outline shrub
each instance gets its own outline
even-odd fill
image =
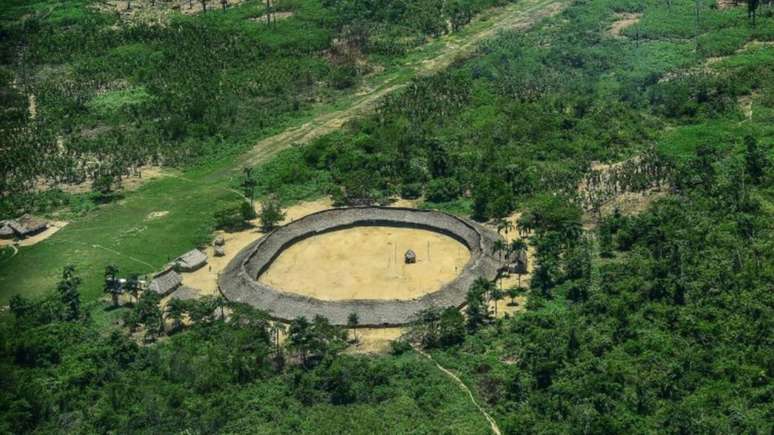
[[[428,184],[426,193],[429,201],[436,202],[445,202],[453,200],[459,196],[461,189],[459,184],[455,178],[439,178],[431,180]]]

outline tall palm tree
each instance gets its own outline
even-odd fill
[[[492,247],[492,254],[498,256],[502,262],[502,255],[505,251],[506,253],[507,246],[505,242],[501,239],[496,239]]]
[[[125,285],[125,289],[133,298],[136,304],[138,300],[138,293],[140,289],[140,283],[138,274],[131,274],[127,280]]]
[[[490,291],[490,297],[494,302],[494,311],[495,319],[497,318],[498,308],[498,304],[499,300],[502,300],[504,295],[502,291],[503,290],[501,290],[495,286]]]
[[[349,314],[347,322],[347,326],[352,330],[354,338],[354,341],[357,342],[357,336],[356,327],[358,326],[359,322],[359,318],[357,314],[358,313],[353,312]]]
[[[522,256],[526,256],[527,251],[528,247],[526,242],[522,239],[515,239],[510,242],[509,247],[509,255],[516,254],[517,261],[521,261]],[[517,268],[518,280],[518,284],[521,288],[521,278],[523,273],[521,268]]]
[[[106,294],[110,292],[114,308],[118,306],[118,298],[120,291],[120,287],[118,279],[118,275],[119,271],[116,265],[109,265],[105,268],[104,277],[104,286],[103,290]]]
[[[513,223],[507,219],[501,218],[497,220],[497,230],[498,234],[502,233],[504,231],[506,235],[510,232],[509,231],[513,229],[514,227]]]
[[[167,316],[173,320],[173,326],[170,332],[177,331],[181,327],[182,321],[182,317],[185,311],[185,305],[183,301],[179,299],[172,299],[169,303],[167,307]]]

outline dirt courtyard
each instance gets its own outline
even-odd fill
[[[463,244],[450,237],[430,231],[407,228],[383,227],[357,227],[314,236],[293,245],[281,254],[261,277],[261,281],[278,289],[324,300],[368,299],[413,299],[434,291],[455,278],[470,259],[470,252]],[[416,264],[404,264],[404,253],[410,248],[417,254]]]

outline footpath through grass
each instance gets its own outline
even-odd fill
[[[82,296],[87,302],[100,296],[104,269],[107,264],[116,264],[122,273],[149,273],[160,269],[168,260],[207,241],[213,229],[213,213],[238,200],[240,195],[229,188],[245,162],[259,163],[288,146],[327,133],[344,122],[370,110],[382,96],[403,86],[419,74],[427,74],[445,68],[458,58],[472,54],[478,41],[496,34],[498,29],[524,28],[537,21],[560,10],[563,3],[549,0],[527,0],[506,7],[488,11],[461,32],[439,38],[414,51],[340,101],[316,107],[287,123],[292,134],[283,133],[265,139],[245,155],[228,157],[207,166],[186,170],[181,175],[171,176],[150,182],[138,190],[127,194],[122,200],[109,204],[78,218],[48,239],[34,246],[20,248],[17,255],[0,263],[0,303],[6,303],[15,293],[33,297],[53,289],[63,267],[68,264],[74,264],[83,280]],[[168,212],[162,218],[149,218],[152,212]]]

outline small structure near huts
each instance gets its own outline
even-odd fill
[[[30,216],[25,214],[19,218],[0,222],[0,238],[14,238],[23,239],[44,231],[48,227],[48,223],[44,220]]]
[[[9,225],[4,221],[5,222],[0,223],[0,239],[11,239],[15,237],[15,233],[12,227]]]
[[[170,295],[170,299],[189,300],[195,299],[199,297],[197,290],[191,287],[185,286],[180,286]]]
[[[182,277],[170,267],[154,275],[151,282],[148,286],[148,290],[159,294],[160,295],[165,296],[177,288],[182,284]]]
[[[208,259],[207,255],[198,249],[194,249],[186,253],[175,259],[174,263],[179,271],[189,272],[197,270],[206,264]]]
[[[528,273],[528,258],[526,252],[522,251],[512,257],[510,262],[507,267],[508,274],[509,273],[524,274]]]
[[[414,251],[410,249],[408,250],[407,250],[404,256],[405,265],[406,264],[412,264],[416,263],[416,255]]]
[[[225,251],[223,246],[221,245],[217,245],[213,247],[214,253],[214,254],[216,257],[220,257],[225,256]]]
[[[225,244],[225,240],[223,236],[221,235],[217,235],[213,241],[213,246],[224,246]]]

